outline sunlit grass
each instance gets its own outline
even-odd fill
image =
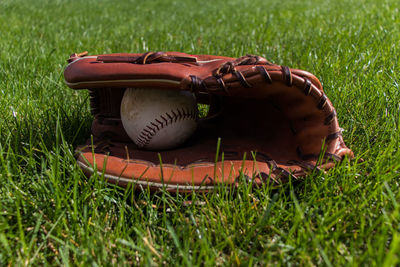
[[[122,264],[221,265],[366,265],[387,266],[399,264],[400,246],[399,227],[400,127],[400,47],[399,1],[238,1],[78,1],[21,1],[1,0],[0,8],[0,265],[51,264],[103,265]],[[63,72],[69,53],[87,51],[93,54],[117,52],[178,51],[194,54],[210,54],[237,57],[247,54],[255,54],[265,57],[274,63],[307,70],[319,77],[328,96],[336,107],[346,144],[353,150],[358,160],[345,162],[327,173],[311,174],[303,182],[291,183],[277,189],[267,186],[253,189],[245,184],[234,190],[219,189],[209,194],[176,195],[122,190],[105,183],[103,177],[96,175],[88,180],[75,163],[74,148],[89,136],[91,119],[87,91],[72,91],[63,82]]]

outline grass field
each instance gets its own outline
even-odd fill
[[[22,1],[0,0],[0,265],[99,265],[126,264],[155,265],[306,265],[354,265],[391,266],[400,264],[400,88],[400,1],[324,1],[312,0],[300,1],[240,0],[222,1],[93,1]],[[310,71],[320,78],[327,94],[336,107],[345,142],[363,162],[356,160],[344,163],[325,174],[310,174],[302,183],[291,183],[274,190],[269,187],[250,189],[245,184],[232,193],[221,189],[209,194],[180,195],[135,193],[108,185],[99,177],[86,178],[74,162],[74,147],[88,138],[91,119],[87,91],[72,91],[64,84],[63,69],[69,54],[87,50],[92,54],[118,52],[174,51],[198,54],[212,54],[236,57],[248,54],[257,54],[279,64]]]

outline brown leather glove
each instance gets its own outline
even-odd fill
[[[175,52],[163,52],[139,54],[117,54],[90,56],[85,53],[71,55],[64,74],[67,85],[75,89],[89,89],[91,108],[94,119],[92,126],[93,142],[89,139],[87,144],[78,148],[78,164],[88,176],[96,172],[103,174],[108,181],[124,186],[131,183],[155,189],[164,188],[172,191],[209,190],[221,183],[237,185],[243,176],[257,185],[270,180],[277,184],[287,181],[291,175],[296,180],[311,171],[331,168],[346,155],[352,158],[352,152],[344,144],[333,105],[326,96],[318,79],[306,71],[276,65],[259,56],[248,55],[237,59],[227,57],[204,55],[191,55]],[[198,103],[210,104],[207,118],[199,119],[197,131],[185,144],[175,149],[164,151],[142,151],[127,136],[120,119],[120,104],[125,88],[158,88],[168,90],[187,90],[195,93]]]

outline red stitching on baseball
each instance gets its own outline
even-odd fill
[[[177,122],[178,120],[191,119],[197,119],[196,112],[193,110],[186,110],[182,108],[182,111],[178,109],[174,110],[171,110],[171,113],[167,112],[159,117],[155,119],[145,126],[141,132],[136,140],[137,146],[142,147],[148,145],[151,140],[156,134],[159,131],[170,124]],[[167,116],[169,120],[165,118]]]
[[[152,125],[158,129],[156,130],[159,130],[159,126],[153,122],[151,122],[151,126]]]

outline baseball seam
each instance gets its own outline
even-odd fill
[[[163,114],[151,121],[144,127],[139,135],[136,140],[136,144],[140,147],[143,147],[149,144],[152,139],[159,131],[167,126],[177,122],[178,120],[191,119],[197,120],[197,112],[194,110],[186,110],[183,108],[180,109],[172,110]]]

